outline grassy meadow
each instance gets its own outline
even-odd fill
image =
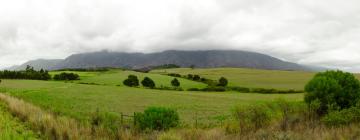
[[[267,70],[248,69],[240,68],[225,68],[203,69],[179,68],[177,69],[171,69],[155,70],[150,73],[164,74],[169,73],[178,73],[182,75],[193,74],[197,74],[204,77],[215,80],[219,79],[221,77],[226,77],[229,81],[229,86],[237,86],[253,88],[263,88],[286,89],[290,89],[303,90],[304,86],[315,74],[311,72],[293,71],[289,71]]]
[[[80,80],[74,81],[55,81],[51,80],[47,81],[35,80],[14,80],[2,79],[0,86],[1,100],[10,102],[21,102],[12,104],[12,109],[16,111],[16,106],[24,106],[14,114],[8,112],[6,103],[0,102],[0,138],[19,137],[18,139],[25,137],[28,139],[37,139],[36,131],[29,130],[27,121],[23,122],[16,118],[16,116],[25,116],[30,113],[30,118],[34,118],[38,114],[43,114],[44,119],[50,116],[50,124],[49,129],[59,129],[59,132],[46,131],[46,133],[60,133],[61,138],[65,132],[67,137],[75,138],[83,132],[72,133],[64,128],[77,129],[80,124],[71,125],[67,123],[78,121],[82,124],[88,124],[92,122],[93,116],[96,112],[112,114],[116,116],[123,114],[131,115],[135,112],[141,112],[151,106],[157,106],[173,108],[179,113],[181,122],[181,127],[164,133],[147,135],[151,139],[240,139],[239,134],[229,138],[227,134],[236,123],[228,123],[234,121],[234,110],[239,107],[271,104],[281,99],[293,104],[303,103],[304,93],[290,94],[270,94],[242,93],[233,91],[219,92],[185,91],[186,89],[193,88],[203,88],[207,86],[206,84],[181,78],[178,78],[184,91],[150,89],[142,87],[128,87],[123,85],[122,81],[126,79],[129,74],[137,75],[140,81],[145,77],[149,77],[155,81],[157,87],[162,86],[171,86],[170,81],[174,78],[166,75],[168,73],[177,73],[182,75],[195,74],[211,79],[216,80],[221,77],[226,77],[229,81],[229,86],[237,86],[255,88],[296,89],[302,90],[304,86],[315,74],[310,72],[288,71],[256,70],[251,69],[231,68],[199,69],[178,68],[174,69],[155,70],[148,73],[142,73],[117,69],[102,72],[53,71],[49,74],[54,75],[63,72],[79,73]],[[332,137],[332,132],[337,132],[339,129],[324,130],[321,125],[313,129],[319,129],[315,131],[310,131],[302,125],[298,126],[299,132],[295,131],[288,134],[301,138],[306,133],[310,134],[314,139],[320,134],[330,138]],[[277,125],[273,125],[265,131],[281,135],[282,131],[277,131]],[[43,126],[35,119],[29,119],[32,126],[41,129]],[[252,136],[265,135],[260,132],[255,131],[246,135],[250,139],[258,139]],[[84,133],[92,133],[94,128],[87,126],[82,126]],[[359,131],[357,126],[352,126],[342,131]],[[103,128],[96,128],[96,134],[103,135],[108,133],[103,133]],[[195,124],[207,129],[198,130],[193,128]],[[136,135],[128,133],[125,139],[130,139]],[[281,117],[280,113],[271,112],[278,118]],[[55,116],[63,116],[67,119],[60,119]],[[25,109],[29,106],[29,111]]]

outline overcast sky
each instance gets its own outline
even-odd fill
[[[360,0],[0,0],[0,68],[16,65],[32,59],[45,58],[64,58],[74,53],[89,52],[103,50],[131,52],[153,52],[172,49],[182,50],[227,49],[233,49],[253,51],[268,54],[281,59],[298,63],[323,66],[327,66],[360,72]]]

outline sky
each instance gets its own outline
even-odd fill
[[[123,52],[142,52],[147,53],[168,50],[226,50],[230,49],[252,51],[267,54],[285,60],[301,64],[322,66],[356,72],[360,72],[360,0],[354,0],[150,0],[4,0],[0,0],[0,68],[21,64],[29,60],[42,58],[51,59],[64,58],[72,54],[105,50]]]

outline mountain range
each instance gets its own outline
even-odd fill
[[[260,69],[279,70],[291,70],[314,71],[321,69],[309,66],[302,65],[281,60],[271,56],[259,53],[245,51],[231,50],[217,50],[195,51],[187,51],[170,50],[166,51],[153,53],[135,53],[113,52],[105,51],[86,53],[74,54],[64,59],[44,59],[32,60],[18,66],[14,66],[8,69],[17,70],[25,69],[27,65],[33,66],[36,70],[41,68],[51,70],[70,68],[86,68],[107,67],[122,68],[137,69],[168,64],[175,64],[182,67],[194,66],[198,68],[232,67],[236,67]]]

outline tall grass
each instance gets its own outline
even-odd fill
[[[108,131],[106,128],[99,126],[94,126],[87,124],[79,123],[77,120],[62,116],[58,116],[54,114],[45,111],[38,107],[24,101],[8,95],[4,94],[0,94],[0,100],[7,103],[8,109],[12,115],[20,119],[21,121],[29,123],[31,128],[41,133],[45,138],[55,140],[76,140],[99,139],[104,139],[102,140],[111,139],[136,139],[136,137],[129,132],[122,130],[118,130],[118,132],[113,133]]]

